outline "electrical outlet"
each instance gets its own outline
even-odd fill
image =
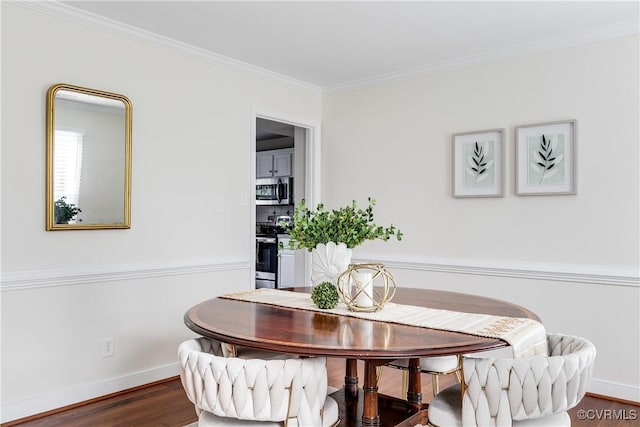
[[[102,356],[103,358],[110,357],[114,356],[114,341],[113,337],[107,337],[109,338],[104,338],[102,341]]]

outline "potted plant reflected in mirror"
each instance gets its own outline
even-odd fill
[[[67,224],[75,218],[82,210],[74,204],[67,203],[65,195],[56,200],[54,204],[55,224]]]

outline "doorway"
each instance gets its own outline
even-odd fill
[[[319,146],[319,125],[312,122],[270,113],[254,112],[254,123],[252,139],[252,183],[251,190],[253,205],[251,218],[253,231],[251,241],[252,249],[256,249],[256,238],[264,236],[265,227],[276,222],[279,217],[293,217],[295,206],[304,198],[308,205],[313,205],[319,192],[318,160]],[[271,286],[278,287],[279,283],[288,286],[307,286],[310,268],[310,256],[307,251],[298,250],[282,254],[282,274],[290,274],[294,276],[285,276]],[[290,180],[293,199],[286,203],[264,204],[256,202],[256,184],[263,183],[267,176],[272,176],[273,180]],[[256,269],[259,254],[257,250],[252,250],[253,256],[251,263],[252,279],[260,273]],[[265,282],[256,280],[252,287],[256,287],[258,282],[263,286]]]

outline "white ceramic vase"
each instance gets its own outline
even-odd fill
[[[352,258],[352,249],[347,248],[346,243],[339,243],[329,242],[326,244],[319,243],[312,251],[312,256],[311,281],[313,286],[325,282],[329,282],[336,285],[337,279],[340,274],[347,270]]]

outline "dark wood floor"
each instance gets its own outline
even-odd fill
[[[25,427],[161,427],[181,427],[197,420],[193,406],[187,399],[178,378],[140,389],[43,417],[17,423],[13,422],[2,424],[2,427],[16,426]],[[570,411],[572,427],[627,427],[640,425],[640,407],[598,398],[587,395],[578,406]],[[392,396],[401,397],[401,375],[398,370],[385,368],[379,386],[379,392]],[[340,388],[344,382],[344,361],[340,359],[328,359],[329,385]],[[428,401],[431,397],[431,376],[423,375],[423,401]],[[453,384],[454,378],[441,379],[441,388]],[[363,365],[359,364],[359,373],[363,372]]]

